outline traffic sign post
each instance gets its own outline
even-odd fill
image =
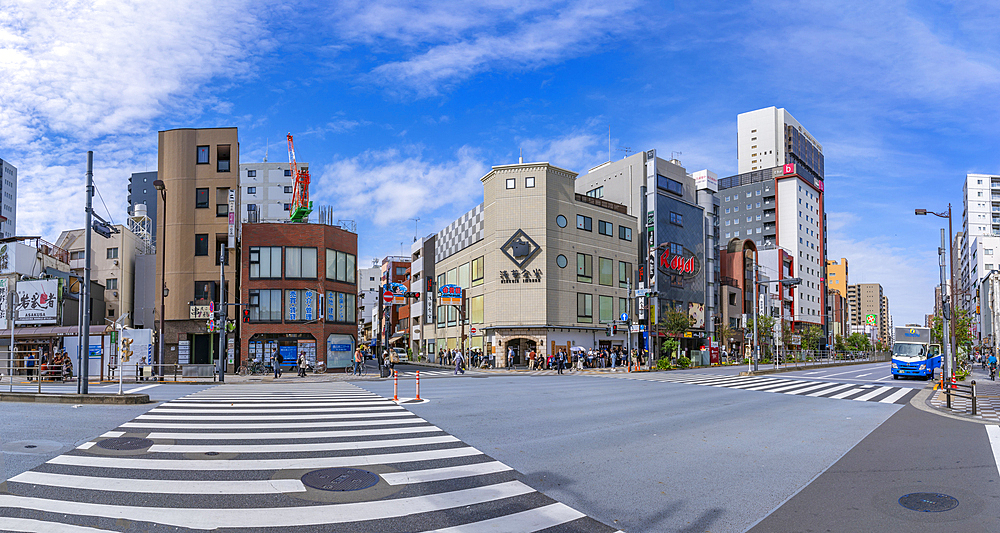
[[[385,291],[382,295],[382,301],[387,304],[391,304],[392,303],[394,299],[394,295],[393,293],[389,291]]]

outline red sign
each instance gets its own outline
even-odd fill
[[[477,331],[476,328],[472,327],[471,329],[470,327],[470,333],[473,335],[475,335]]]
[[[392,303],[394,298],[394,294],[393,293],[389,291],[384,291],[382,297],[383,301],[388,304]]]
[[[795,172],[795,165],[793,164],[785,164],[783,167],[783,174],[785,175],[794,174]]]
[[[692,275],[697,272],[697,264],[695,256],[691,255],[686,258],[678,255],[671,256],[669,247],[660,255],[659,262],[659,268],[664,271],[677,273],[681,274]]]

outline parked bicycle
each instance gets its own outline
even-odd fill
[[[360,375],[363,376],[367,375],[368,371],[367,365],[361,362],[360,367]],[[345,368],[345,374],[354,374],[354,365],[350,365]]]
[[[242,376],[253,375],[264,375],[267,371],[267,369],[263,363],[259,361],[252,361],[245,365],[241,365],[237,371],[238,374]]]

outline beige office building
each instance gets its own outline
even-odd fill
[[[469,340],[465,347],[495,352],[500,365],[511,347],[517,364],[524,364],[526,351],[534,349],[542,355],[577,346],[589,349],[626,344],[625,331],[607,337],[607,325],[629,310],[627,285],[637,264],[636,218],[627,214],[625,206],[574,192],[576,173],[544,163],[523,163],[497,166],[483,178],[484,202],[437,234],[435,242],[436,287],[455,284],[465,289],[468,324],[463,329]],[[439,298],[435,303],[436,350],[458,348],[463,332],[458,326],[458,308],[441,305]]]
[[[843,297],[847,298],[847,288],[849,284],[848,269],[848,259],[842,258],[839,263],[833,260],[827,260],[827,285],[830,290],[834,290]]]
[[[164,363],[211,363],[217,349],[218,337],[207,333],[206,318],[197,316],[195,312],[218,298],[220,270],[219,265],[220,243],[226,243],[228,238],[228,195],[230,190],[238,190],[239,145],[236,128],[210,128],[206,129],[178,129],[159,132],[158,173],[166,188],[166,207],[161,197],[157,204],[156,254],[157,274],[157,319],[159,319],[160,288],[164,273],[160,267],[165,256],[165,280],[168,293],[165,299]],[[235,251],[227,248],[228,262],[225,271],[228,299],[232,303],[238,294]],[[230,319],[237,314],[230,310]]]
[[[879,340],[887,344],[892,342],[892,323],[889,311],[889,303],[883,292],[882,286],[876,282],[847,285],[847,298],[850,305],[851,324],[855,326],[873,325]],[[874,317],[874,324],[869,324],[868,316]]]

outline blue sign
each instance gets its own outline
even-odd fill
[[[283,360],[282,365],[293,365],[297,364],[297,345],[291,345],[287,346],[283,345],[278,347]]]
[[[622,313],[620,316],[620,320],[624,322],[628,321],[628,314],[626,313]]]
[[[349,352],[353,350],[351,344],[335,344],[331,343],[328,345],[329,351],[342,352]]]
[[[98,344],[98,345],[91,344],[89,347],[89,351],[88,355],[90,359],[101,359],[103,351],[102,346]]]

